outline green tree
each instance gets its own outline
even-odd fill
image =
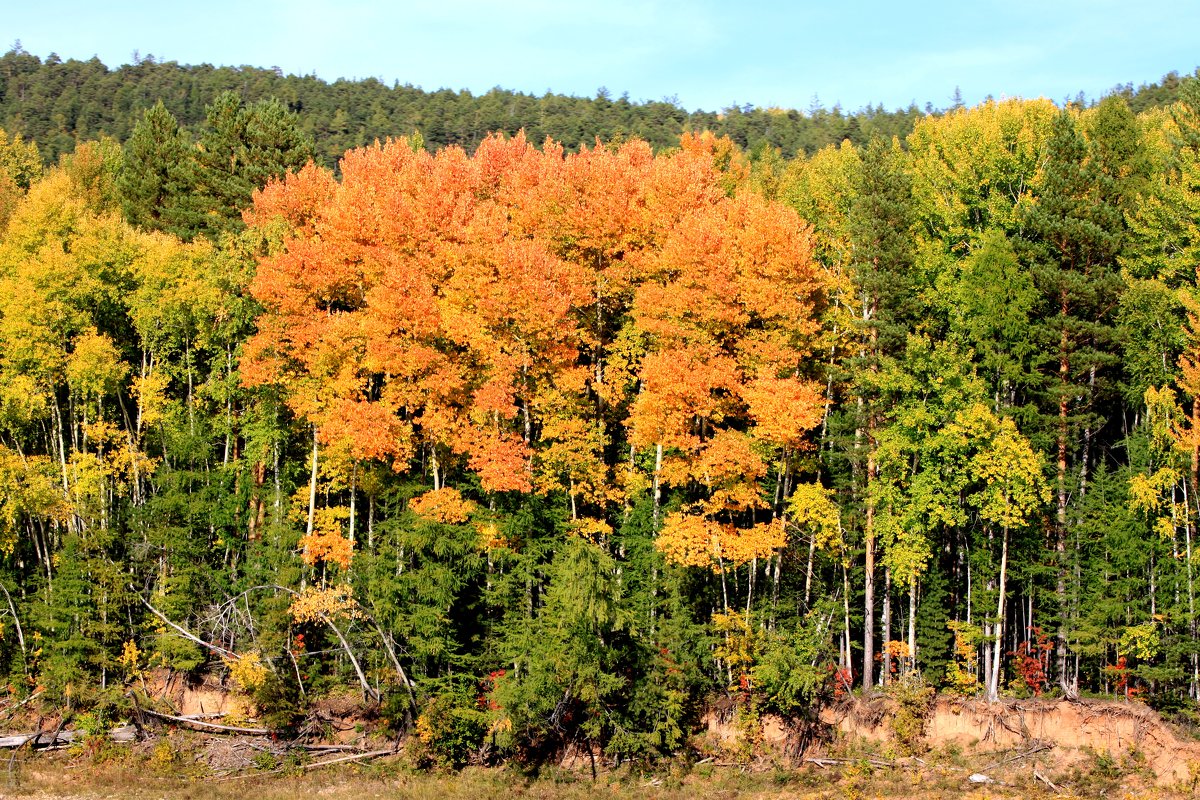
[[[125,217],[131,224],[147,229],[165,231],[186,239],[194,235],[196,220],[189,218],[188,208],[196,181],[196,151],[190,139],[161,100],[148,110],[134,128],[124,147],[124,163],[118,182]]]
[[[271,179],[299,169],[313,157],[312,140],[301,130],[295,118],[278,99],[262,100],[248,106],[235,92],[223,92],[206,109],[206,123],[198,141],[197,209],[201,216],[196,224],[198,232],[213,238],[224,232],[236,232],[242,229],[241,211],[249,206],[254,190],[263,188]]]
[[[1032,272],[1040,293],[1038,337],[1043,354],[1044,397],[1043,412],[1053,446],[1056,475],[1056,550],[1060,568],[1056,589],[1062,617],[1057,638],[1058,676],[1064,691],[1070,694],[1076,690],[1068,671],[1066,643],[1070,616],[1066,588],[1068,569],[1068,500],[1076,485],[1085,487],[1092,435],[1103,420],[1096,405],[1097,383],[1118,360],[1113,350],[1113,311],[1117,305],[1122,283],[1115,263],[1121,247],[1120,207],[1111,193],[1100,193],[1100,169],[1089,157],[1088,146],[1071,111],[1064,110],[1057,116],[1048,146],[1044,177],[1037,203],[1028,215]],[[1073,463],[1078,469],[1078,478],[1068,473]]]
[[[869,692],[873,685],[875,621],[876,523],[878,460],[878,431],[887,407],[871,391],[871,384],[876,383],[882,358],[902,352],[909,327],[916,316],[919,280],[913,269],[911,180],[898,141],[887,143],[877,139],[865,150],[846,222],[852,250],[851,276],[858,298],[859,349],[852,365],[858,409],[854,446],[856,458],[861,459],[865,506],[862,529],[865,552],[863,614],[863,688]],[[860,445],[866,457],[859,456]]]

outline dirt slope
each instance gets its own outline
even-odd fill
[[[1061,766],[1101,753],[1119,761],[1134,755],[1145,760],[1160,785],[1188,784],[1200,777],[1200,742],[1185,739],[1164,722],[1157,713],[1142,704],[1085,700],[1076,702],[1039,700],[1009,701],[992,704],[976,700],[940,698],[933,704],[925,723],[923,740],[931,749],[955,746],[965,751],[980,753],[1019,750],[1040,742],[1053,746],[1054,758]],[[885,707],[880,715],[849,704],[822,712],[822,720],[845,735],[883,743],[893,737],[888,722],[891,710]]]

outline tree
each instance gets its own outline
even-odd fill
[[[1093,435],[1105,417],[1096,411],[1097,393],[1104,389],[1103,377],[1115,364],[1112,316],[1122,289],[1116,262],[1123,245],[1122,213],[1125,185],[1120,179],[1135,148],[1117,140],[1128,135],[1128,109],[1114,104],[1099,111],[1113,123],[1097,124],[1091,145],[1083,136],[1072,113],[1064,110],[1056,120],[1048,147],[1044,181],[1028,219],[1034,280],[1042,296],[1039,331],[1043,351],[1050,355],[1043,364],[1048,423],[1052,426],[1055,449],[1057,509],[1057,550],[1061,564],[1057,592],[1063,616],[1058,635],[1059,678],[1066,693],[1075,691],[1066,670],[1066,637],[1071,612],[1066,599],[1068,500],[1073,487],[1067,468],[1077,459],[1079,490],[1085,491]],[[1080,434],[1081,447],[1073,454],[1075,434]]]
[[[270,180],[301,168],[312,158],[313,143],[300,129],[296,120],[278,100],[261,100],[248,107],[237,93],[223,92],[206,109],[206,123],[198,142],[195,208],[197,215],[194,231],[215,239],[222,232],[237,232],[243,227],[241,213],[251,202],[254,191],[265,187]]]
[[[1000,668],[1004,627],[1010,531],[1027,526],[1036,513],[1051,497],[1043,476],[1044,466],[1041,458],[1019,432],[1011,419],[997,419],[985,406],[977,405],[957,415],[947,435],[962,436],[972,441],[970,472],[978,488],[966,501],[976,508],[985,526],[999,526],[1001,530],[1001,552],[999,569],[997,610],[987,685],[988,699],[993,702],[999,700]]]
[[[911,240],[912,210],[911,179],[904,167],[904,156],[896,140],[890,144],[877,140],[865,151],[847,224],[853,250],[852,279],[859,301],[858,318],[859,350],[853,365],[857,408],[854,454],[861,462],[865,510],[862,527],[865,555],[864,576],[863,691],[873,690],[875,619],[875,580],[877,539],[875,482],[878,476],[878,443],[876,433],[885,410],[877,398],[869,393],[883,358],[901,352],[910,320],[916,312],[917,284]],[[862,446],[866,458],[857,453]]]
[[[0,233],[2,233],[19,200],[42,173],[42,162],[36,146],[33,142],[25,142],[19,134],[10,138],[4,130],[0,128]]]
[[[133,225],[147,229],[165,231],[186,239],[195,234],[198,221],[192,212],[192,195],[197,183],[196,150],[190,139],[161,100],[143,114],[124,146],[125,159],[118,183],[125,218]]]

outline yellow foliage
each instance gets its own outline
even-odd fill
[[[121,359],[120,353],[109,337],[98,333],[93,328],[76,337],[73,350],[66,362],[66,377],[71,386],[82,396],[87,397],[98,394],[105,394],[115,389],[128,373],[128,367]]]
[[[495,523],[490,522],[476,526],[480,539],[480,549],[485,550],[491,550],[511,547],[511,543],[503,534]]]
[[[571,532],[591,542],[596,542],[612,535],[613,531],[611,526],[602,520],[588,517],[583,517],[569,522],[568,527]]]
[[[978,679],[976,674],[978,666],[978,654],[977,647],[983,636],[982,631],[979,626],[958,621],[947,622],[947,626],[954,634],[954,648],[955,658],[947,665],[946,680],[948,685],[952,690],[965,694],[973,693],[978,687]]]
[[[142,672],[139,666],[141,652],[138,648],[135,642],[131,639],[124,643],[122,654],[118,659],[118,664],[125,673],[130,677],[139,677]]]
[[[463,498],[457,489],[446,487],[417,496],[409,500],[409,509],[422,518],[432,521],[450,524],[459,524],[467,521],[470,514],[476,510],[477,506],[473,501]]]
[[[230,676],[241,690],[247,693],[251,693],[261,686],[266,679],[268,672],[259,652],[253,651],[239,656],[232,656],[224,658],[224,663],[230,672]]]
[[[0,552],[11,554],[17,542],[20,520],[27,516],[60,521],[66,518],[67,508],[62,496],[60,479],[55,466],[48,457],[33,455],[23,457],[17,452],[0,445]]]
[[[1169,468],[1163,468],[1150,475],[1138,474],[1133,476],[1129,482],[1130,505],[1133,510],[1151,514],[1161,511],[1167,501],[1168,490],[1180,480],[1180,474],[1176,470]]]
[[[843,547],[840,520],[840,510],[832,498],[832,494],[829,490],[817,483],[798,485],[789,501],[788,510],[791,523],[807,533],[813,538],[816,548],[823,551]]]
[[[753,630],[743,615],[737,612],[722,613],[717,611],[711,618],[716,632],[722,635],[714,650],[714,655],[718,660],[723,661],[732,672],[739,677],[745,675],[753,664],[755,656]]]
[[[352,588],[345,584],[326,588],[308,587],[296,595],[289,609],[294,621],[301,623],[320,621],[327,617],[338,615],[355,618],[360,614],[359,607],[352,595]]]
[[[1174,521],[1168,517],[1163,516],[1157,519],[1153,526],[1155,531],[1161,539],[1168,540],[1173,539],[1176,533],[1176,529]]]

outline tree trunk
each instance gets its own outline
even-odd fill
[[[915,620],[917,608],[917,578],[914,576],[910,578],[909,593],[909,614],[908,623],[909,665],[910,671],[916,672],[917,658],[917,648],[915,628]]]
[[[885,566],[883,585],[882,612],[882,640],[881,655],[882,659],[881,672],[881,683],[886,686],[890,681],[892,669],[892,654],[890,646],[892,639],[891,580],[890,567]]]
[[[876,469],[874,444],[869,435],[868,446],[871,450],[868,456],[867,475],[867,498],[865,528],[864,608],[863,637],[863,660],[862,685],[864,694],[871,694],[874,686],[874,672],[873,668],[874,652],[874,580],[875,562],[874,501],[871,496],[872,490],[871,486]]]
[[[997,621],[995,625],[994,640],[992,659],[987,687],[989,702],[998,702],[998,685],[1000,669],[1002,636],[1005,614],[1006,571],[1009,533],[1008,528],[1004,527],[1002,533],[1002,553],[999,580],[999,596],[997,606]]]

